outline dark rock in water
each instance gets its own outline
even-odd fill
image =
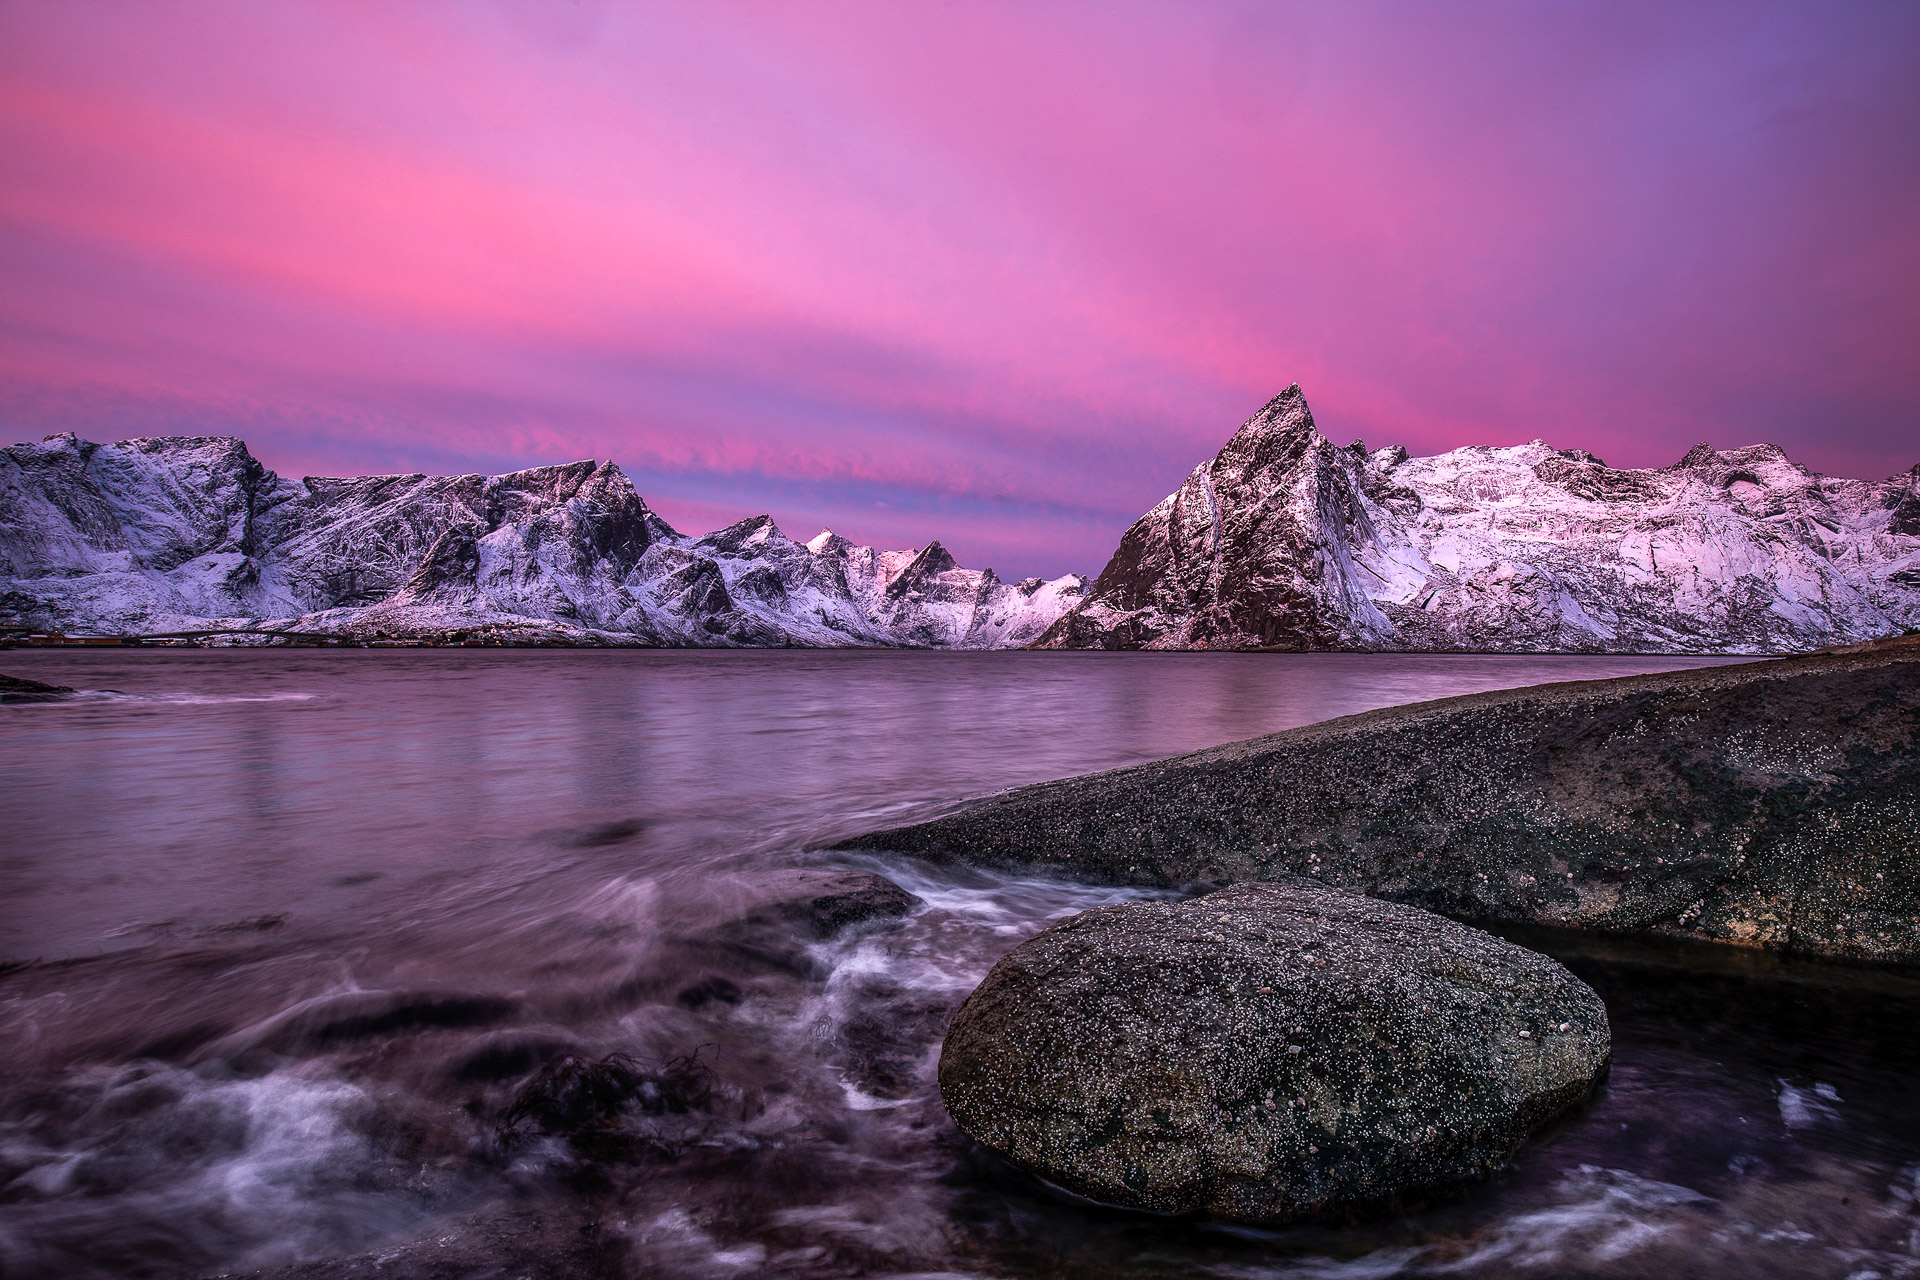
[[[1920,641],[1920,637],[1797,658],[1612,680],[1545,685],[1374,711],[1128,769],[1018,789],[941,820],[855,838],[846,845],[1001,865],[1040,865],[1127,883],[1237,882],[1299,875],[1468,919],[1521,922],[1622,934],[1658,933],[1860,963],[1920,966]]]
[[[816,940],[835,938],[851,927],[870,920],[896,918],[904,915],[923,900],[881,876],[869,872],[833,870],[795,871],[779,899],[769,904],[767,908],[806,930]]]
[[[635,818],[614,821],[556,833],[556,841],[567,848],[600,848],[624,843],[644,833],[651,824],[646,819]]]
[[[727,1006],[737,1005],[744,997],[744,993],[738,984],[722,975],[709,975],[684,987],[675,995],[675,1003],[687,1009],[699,1009],[715,1003]]]
[[[713,1073],[697,1052],[648,1064],[619,1052],[595,1060],[569,1055],[548,1063],[519,1089],[499,1120],[498,1135],[508,1143],[528,1132],[567,1138],[577,1154],[590,1161],[629,1161],[646,1156],[676,1156],[705,1126],[697,1117],[708,1110],[713,1091]],[[645,1122],[644,1117],[695,1118],[678,1126]]]
[[[838,937],[861,925],[902,917],[922,900],[880,875],[854,870],[805,868],[783,870],[749,884],[748,897],[734,917],[690,932],[680,940],[700,948],[712,948],[792,973],[810,973],[815,964],[808,945]]]
[[[206,1056],[227,1057],[258,1050],[295,1055],[323,1052],[353,1042],[426,1031],[477,1028],[496,1024],[515,1014],[520,1007],[514,1000],[488,993],[432,989],[351,992],[321,997],[301,1003],[265,1023],[215,1045]]]
[[[1112,905],[1069,917],[1005,956],[955,1015],[940,1061],[939,1081],[947,1108],[963,1131],[1044,1178],[1093,1200],[1170,1214],[1200,1211],[1239,1221],[1268,1222],[1397,1204],[1498,1170],[1539,1124],[1585,1096],[1609,1063],[1611,1042],[1605,1006],[1594,992],[1552,959],[1420,910],[1309,884],[1238,886],[1188,902]]]
[[[677,1057],[661,1063],[646,1065],[627,1054],[615,1053],[596,1060],[568,1055],[547,1065],[518,1091],[501,1119],[504,1126],[528,1125],[540,1132],[571,1135],[615,1125],[623,1112],[681,1115],[706,1108],[712,1092],[712,1072],[696,1054]]]
[[[511,1080],[525,1076],[545,1062],[565,1055],[577,1047],[572,1039],[549,1032],[506,1031],[486,1037],[460,1054],[449,1066],[448,1076],[461,1083],[492,1082]]]
[[[74,688],[44,683],[24,678],[0,675],[0,702],[26,702],[55,700],[74,693]]]

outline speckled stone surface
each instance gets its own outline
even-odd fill
[[[855,838],[847,846],[1003,865],[1036,865],[1121,883],[1239,882],[1296,874],[1469,920],[1514,921],[1623,934],[1668,934],[1857,963],[1920,967],[1920,637],[1843,652],[1613,680],[1544,685],[1371,712],[1129,769],[1021,788],[941,820]]]
[[[1309,884],[1248,884],[1184,902],[1106,906],[1064,920],[1005,956],[955,1015],[943,1049],[938,1078],[948,1111],[967,1134],[1052,1182],[1100,1202],[1169,1213],[1200,1211],[1256,1224],[1401,1203],[1497,1171],[1540,1123],[1585,1096],[1608,1065],[1612,1039],[1600,996],[1552,959],[1421,910]]]

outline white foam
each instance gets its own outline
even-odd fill
[[[1808,1088],[1797,1088],[1781,1078],[1778,1083],[1778,1104],[1782,1120],[1788,1129],[1802,1129],[1825,1125],[1837,1125],[1841,1123],[1840,1113],[1832,1104],[1841,1101],[1836,1089],[1830,1084],[1819,1082]]]

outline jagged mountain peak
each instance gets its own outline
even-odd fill
[[[1266,433],[1273,431],[1296,431],[1302,428],[1313,429],[1313,420],[1301,384],[1294,382],[1272,397],[1236,431],[1235,436]]]
[[[1261,470],[1289,466],[1311,447],[1333,447],[1318,430],[1303,392],[1297,382],[1270,400],[1241,426],[1221,449],[1215,460],[1216,464],[1240,470]]]
[[[778,527],[771,515],[763,514],[744,519],[701,538],[697,542],[731,554],[737,554],[755,547],[763,547],[769,544],[785,544],[790,542]]]
[[[948,550],[938,541],[934,539],[916,553],[904,572],[920,574],[935,574],[959,567],[957,562]]]
[[[928,581],[958,567],[957,560],[937,541],[933,541],[913,554],[911,558],[887,584],[885,594],[890,599],[898,599],[910,593],[924,589]]]
[[[1781,446],[1771,443],[1760,443],[1729,450],[1717,450],[1705,442],[1693,446],[1681,459],[1666,470],[1713,471],[1726,468],[1778,467],[1801,475],[1813,475],[1810,470],[1792,460]]]
[[[836,534],[829,528],[823,528],[820,533],[804,544],[809,552],[817,556],[830,555],[843,555],[855,545],[851,541]]]
[[[1589,452],[1545,445],[1468,446],[1428,458],[1409,458],[1404,449],[1335,449],[1319,434],[1297,385],[1270,401],[1176,491],[1130,527],[1090,592],[1036,643],[1044,647],[1168,648],[1423,649],[1481,651],[1782,652],[1865,638],[1920,624],[1920,496],[1910,478],[1873,482],[1820,477],[1769,443],[1720,452],[1702,444],[1662,470],[1614,469]]]

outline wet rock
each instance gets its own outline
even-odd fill
[[[0,675],[0,702],[31,702],[56,700],[76,692],[70,687],[45,683],[29,679],[4,675]]]
[[[682,1007],[689,1009],[699,1009],[715,1003],[727,1006],[737,1005],[744,997],[744,992],[739,985],[722,975],[710,975],[682,988],[675,996],[675,1002]]]
[[[779,968],[802,972],[810,968],[806,954],[807,943],[831,940],[862,924],[902,917],[922,900],[875,873],[835,869],[795,869],[776,873],[753,886],[751,902],[741,915],[705,931],[695,941],[722,947]]]
[[[1309,884],[1240,885],[1193,901],[1105,906],[1063,920],[1003,958],[955,1015],[940,1061],[939,1082],[948,1110],[963,1131],[1043,1178],[1097,1201],[1165,1213],[1202,1211],[1241,1222],[1269,1222],[1399,1204],[1497,1170],[1541,1123],[1586,1095],[1610,1062],[1611,1039],[1605,1006],[1591,989],[1550,958],[1423,911]]]
[[[611,1125],[622,1112],[632,1110],[647,1114],[683,1114],[705,1108],[712,1093],[712,1071],[695,1055],[686,1055],[648,1066],[623,1053],[613,1053],[597,1060],[568,1055],[548,1065],[518,1091],[503,1118],[504,1125],[528,1124],[543,1133],[569,1134]]]
[[[460,1054],[448,1067],[449,1078],[461,1083],[491,1083],[516,1079],[527,1075],[543,1063],[563,1056],[578,1047],[571,1038],[549,1032],[519,1031],[504,1031],[486,1037]]]
[[[466,1280],[473,1277],[526,1277],[530,1280],[602,1280],[623,1273],[624,1252],[619,1234],[601,1229],[593,1200],[583,1197],[570,1201],[543,1199],[529,1205],[514,1201],[490,1204],[479,1211],[432,1220],[426,1235],[402,1242],[384,1238],[379,1249],[349,1257],[313,1259],[275,1265],[271,1269],[233,1273],[238,1280],[386,1280],[399,1275],[421,1280]]]
[[[477,1028],[495,1024],[517,1013],[519,1005],[511,999],[487,993],[432,989],[351,992],[320,997],[304,1002],[250,1030],[229,1038],[213,1048],[210,1055],[223,1057],[260,1050],[286,1054],[321,1053],[349,1043],[422,1031]]]
[[[783,882],[775,882],[781,894],[765,908],[799,926],[818,941],[837,937],[856,925],[874,920],[899,918],[923,901],[889,880],[874,873],[846,870],[805,870],[791,873]]]
[[[1858,963],[1920,966],[1920,640],[1920,636],[1792,659],[1602,681],[1543,685],[1375,711],[1132,768],[1019,789],[933,822],[855,838],[847,846],[998,865],[1045,866],[1095,878],[1134,883],[1235,882],[1301,875],[1470,920],[1508,921],[1619,934],[1664,934]]]
[[[550,1062],[520,1088],[500,1119],[499,1136],[510,1143],[527,1132],[567,1138],[578,1154],[590,1161],[624,1161],[647,1155],[675,1156],[705,1125],[697,1117],[708,1110],[714,1090],[714,1074],[697,1051],[648,1064],[622,1052],[595,1059],[569,1055]],[[683,1124],[649,1123],[649,1118],[682,1118]]]
[[[576,848],[600,848],[624,843],[644,833],[651,825],[646,819],[634,818],[614,821],[581,828],[565,830],[555,833],[556,841],[565,847]]]
[[[953,1000],[945,991],[920,990],[879,973],[867,973],[850,980],[843,990],[844,1001],[834,1017],[834,1040],[843,1069],[866,1092],[880,1098],[901,1099],[917,1094],[922,1089],[928,1050],[938,1043],[950,1020]]]

